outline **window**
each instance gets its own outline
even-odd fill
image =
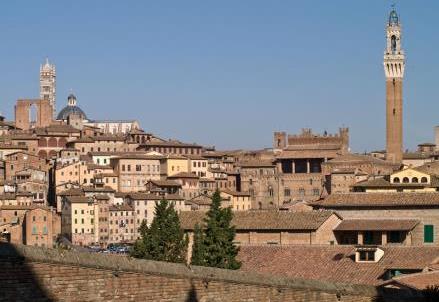
[[[303,188],[299,188],[299,194],[301,197],[305,196],[305,189]]]
[[[320,194],[320,190],[318,188],[314,188],[313,191],[313,195],[315,196],[319,196]]]
[[[141,165],[136,165],[136,171],[139,172],[141,171]]]
[[[274,194],[273,189],[270,185],[268,189],[269,195],[271,198]]]
[[[403,179],[403,183],[409,183],[409,178],[408,177],[404,177]]]
[[[434,241],[434,226],[432,225],[424,225],[424,243],[433,243]]]
[[[421,179],[421,183],[427,183],[428,182],[427,177],[422,177]]]
[[[360,251],[359,254],[359,260],[362,261],[375,261],[375,252],[373,251]]]
[[[122,171],[125,171],[125,165],[122,165]]]
[[[37,234],[37,230],[36,226],[33,226],[32,230],[32,234],[34,235]]]
[[[47,235],[48,233],[47,228],[45,225],[43,228],[43,235]]]
[[[404,239],[405,236],[404,236],[403,232],[397,231],[392,231],[388,232],[388,242],[391,243],[403,243]]]
[[[412,183],[418,183],[419,181],[417,177],[413,177],[412,179]]]
[[[127,165],[127,171],[131,171],[131,165]]]

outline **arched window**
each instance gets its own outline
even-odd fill
[[[403,183],[409,183],[409,178],[408,177],[404,177],[403,179]]]
[[[393,180],[394,183],[400,183],[400,179],[397,177],[396,176]]]
[[[392,35],[391,40],[391,49],[392,53],[396,53],[397,43],[397,39],[395,35]]]
[[[421,183],[427,183],[428,181],[427,177],[422,177],[421,179]]]
[[[417,177],[413,177],[412,179],[412,183],[418,183],[419,181]]]
[[[51,147],[57,147],[57,145],[58,143],[56,138],[55,137],[51,137],[48,142],[48,146]]]

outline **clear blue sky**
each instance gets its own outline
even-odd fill
[[[91,119],[138,119],[144,129],[160,136],[208,145],[223,149],[271,147],[273,130],[283,130],[294,133],[305,127],[333,132],[343,125],[351,128],[351,148],[356,151],[379,149],[385,146],[385,82],[382,65],[385,42],[385,22],[392,2],[380,0],[260,1],[256,0],[188,1],[76,1],[3,1],[0,5],[1,62],[0,109],[9,119],[13,119],[13,106],[17,98],[38,96],[38,80],[39,66],[47,55],[57,65],[57,102],[59,111],[65,104],[70,88],[76,93],[79,104]],[[405,86],[405,147],[413,149],[418,142],[433,141],[433,127],[439,123],[439,104],[437,97],[439,59],[436,55],[439,49],[439,1],[401,1],[395,1],[403,23],[403,44],[407,59]]]

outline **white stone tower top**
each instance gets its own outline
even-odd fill
[[[46,58],[46,62],[40,66],[40,98],[49,100],[51,105],[53,109],[53,115],[55,118],[56,112],[56,69],[54,64],[49,63],[48,57]]]
[[[394,7],[390,13],[386,28],[387,46],[384,55],[384,67],[386,78],[404,78],[405,61],[405,57],[401,42],[401,26],[400,19]]]

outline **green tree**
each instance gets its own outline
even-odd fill
[[[192,251],[191,263],[194,265],[203,266],[205,266],[205,261],[204,263],[205,257],[204,238],[204,234],[202,228],[198,225],[200,224],[196,224],[194,229],[194,233]]]
[[[203,232],[197,231],[197,235],[194,234],[194,247],[192,255],[196,257],[192,260],[192,264],[213,267],[228,269],[240,269],[241,263],[235,259],[240,249],[234,244],[235,232],[235,228],[231,224],[233,216],[231,208],[221,208],[221,199],[220,192],[217,190],[212,197],[212,202],[211,207],[207,213],[204,221],[205,225]]]
[[[185,262],[188,244],[188,240],[180,226],[180,222],[179,217],[172,204],[165,200],[162,200],[155,205],[155,216],[149,228],[143,220],[142,224],[139,229],[141,236],[141,238],[136,241],[131,251],[131,256],[138,258],[160,261],[175,262]]]

